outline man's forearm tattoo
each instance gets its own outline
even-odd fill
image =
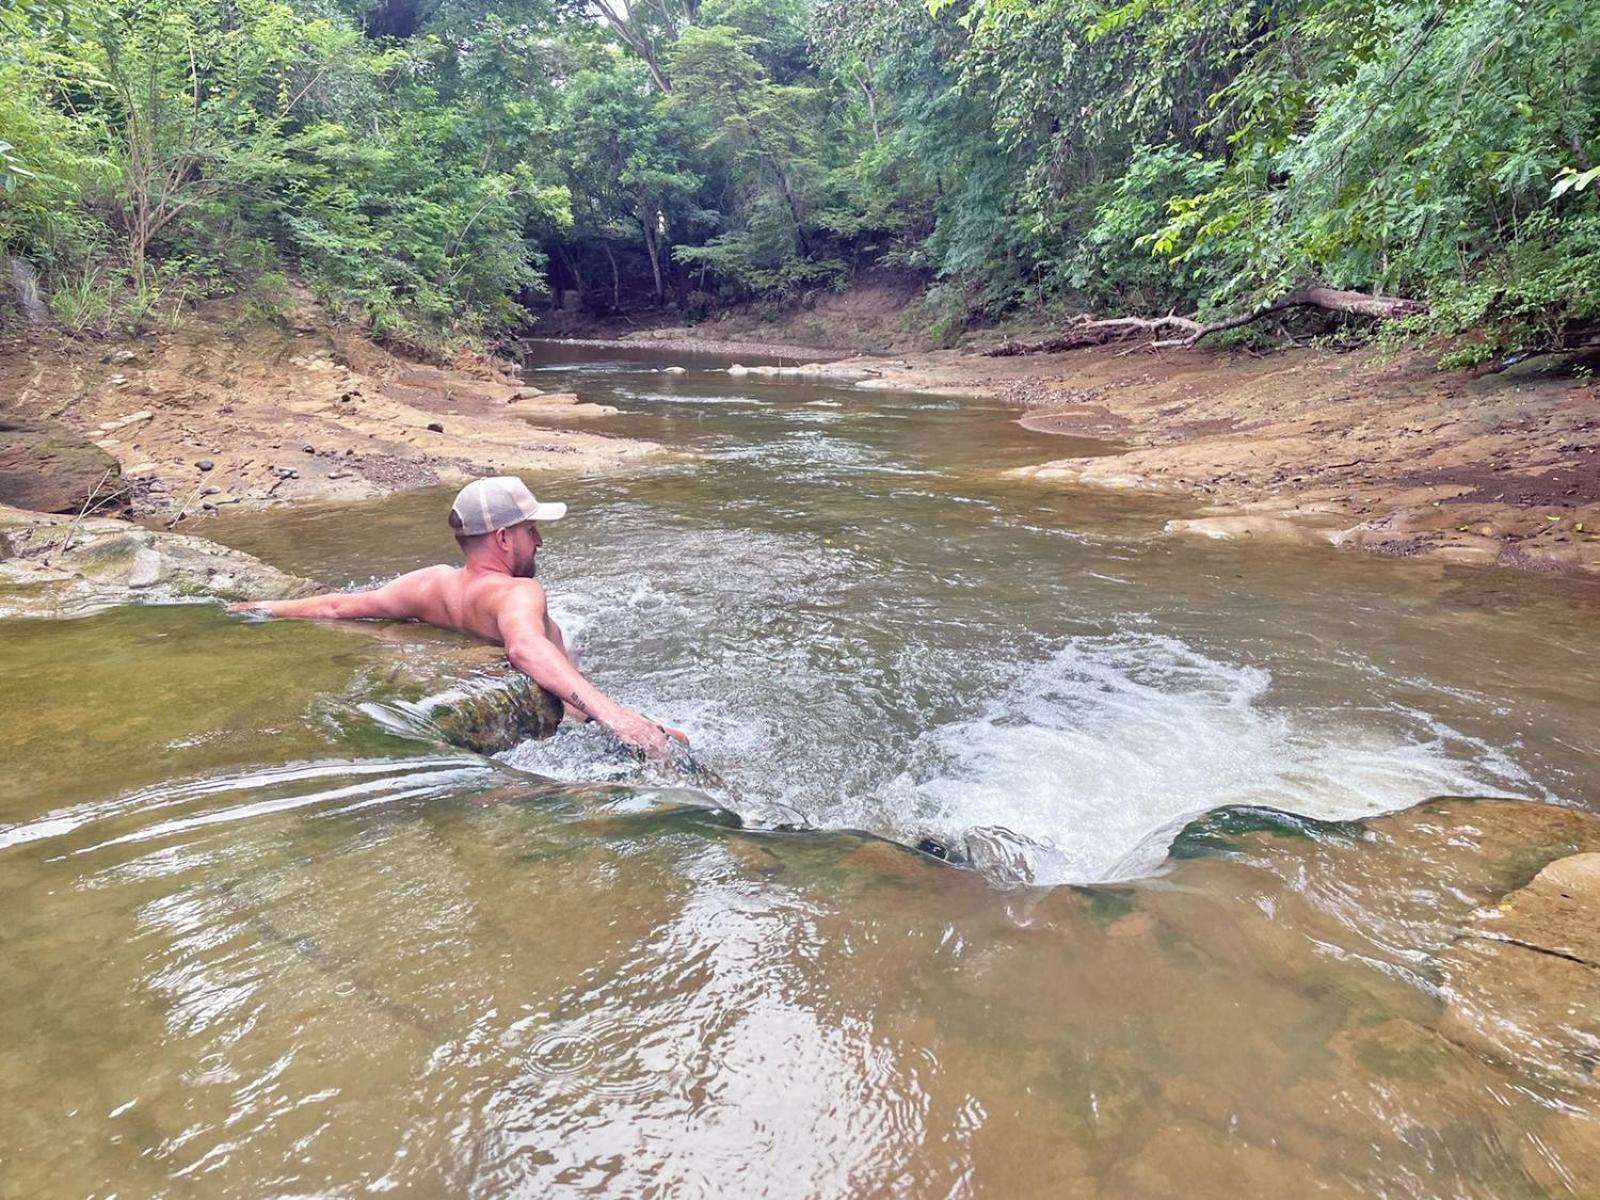
[[[569,702],[575,707],[586,714],[593,717],[591,710],[580,700],[578,691],[574,688],[569,697]]]

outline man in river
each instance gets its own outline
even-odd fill
[[[534,579],[536,554],[544,542],[536,523],[558,520],[566,514],[565,503],[541,503],[518,477],[504,476],[476,480],[459,491],[448,519],[466,561],[462,567],[439,565],[415,570],[375,589],[288,600],[246,602],[229,606],[234,610],[262,611],[272,616],[313,619],[380,619],[417,620],[503,645],[511,663],[564,702],[569,715],[599,723],[626,744],[658,758],[667,756],[670,738],[687,745],[683,732],[665,727],[607,697],[577,670],[559,627],[548,613],[545,589]]]

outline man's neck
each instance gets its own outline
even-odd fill
[[[461,570],[468,576],[491,576],[496,575],[510,577],[514,574],[509,565],[493,559],[475,557],[467,559]]]

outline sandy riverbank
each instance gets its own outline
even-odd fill
[[[741,359],[762,372],[854,386],[1002,397],[1016,404],[1023,425],[1041,431],[1108,439],[1127,449],[1113,456],[1051,459],[1044,442],[1039,463],[1014,473],[1041,483],[1180,493],[1201,502],[1194,517],[1169,524],[1173,534],[1226,538],[1283,538],[1365,548],[1380,553],[1600,574],[1600,390],[1592,376],[1600,356],[1540,356],[1493,371],[1439,371],[1427,353],[1290,349],[1263,358],[1236,351],[1099,348],[1032,357],[988,358],[969,348],[869,357],[763,339],[759,332],[707,339],[675,327],[572,342],[608,351],[638,347]],[[227,306],[195,317],[180,329],[125,342],[77,342],[60,335],[15,336],[0,345],[0,390],[8,417],[49,419],[95,444],[122,477],[134,514],[171,520],[223,507],[303,500],[355,500],[505,469],[537,477],[610,469],[664,448],[603,433],[609,408],[526,386],[501,363],[472,355],[444,368],[400,360],[305,302],[280,324],[243,326]]]
[[[14,335],[0,345],[0,394],[5,418],[47,422],[93,443],[114,475],[100,491],[123,496],[107,509],[129,508],[138,517],[185,519],[224,507],[311,500],[353,500],[500,471],[566,475],[603,470],[661,451],[651,443],[605,435],[605,418],[616,410],[526,385],[498,361],[468,355],[445,367],[411,363],[386,352],[349,326],[336,325],[307,303],[286,322],[241,324],[234,309],[220,305],[173,330],[134,339],[85,342],[50,331]],[[9,460],[0,466],[23,471],[28,463]]]
[[[1193,518],[1170,523],[1171,533],[1218,538],[1280,538],[1367,549],[1386,554],[1600,575],[1600,390],[1594,376],[1600,353],[1537,356],[1493,370],[1440,371],[1423,351],[1291,349],[1265,356],[1207,348],[1159,351],[1106,347],[1027,357],[989,358],[969,349],[848,357],[763,342],[697,344],[684,330],[622,338],[618,345],[645,344],[816,360],[782,373],[858,386],[1002,397],[1017,404],[1023,425],[1038,431],[1107,439],[1128,449],[1112,456],[1047,460],[1013,473],[1039,482],[1191,495],[1203,505]]]

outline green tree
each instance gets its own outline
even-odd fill
[[[655,299],[661,303],[666,297],[665,271],[674,241],[704,225],[709,217],[697,201],[704,180],[694,169],[696,134],[682,108],[659,102],[644,71],[635,64],[623,63],[579,73],[571,82],[564,95],[561,158],[582,218],[579,229],[601,240],[613,271],[613,305],[620,304],[621,284],[609,242],[624,237],[642,244],[649,262]]]

